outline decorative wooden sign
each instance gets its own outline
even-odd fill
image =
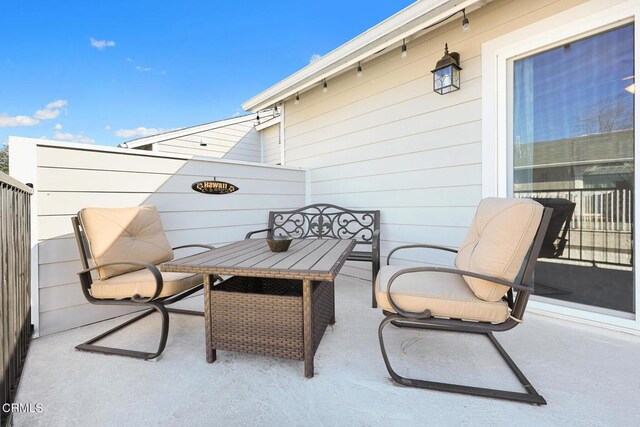
[[[212,180],[214,181],[202,181],[196,182],[192,184],[192,189],[195,191],[206,194],[227,194],[232,193],[239,190],[239,188],[232,184],[222,181]]]

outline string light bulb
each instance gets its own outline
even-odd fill
[[[363,72],[362,69],[360,61],[358,63],[357,72],[357,76],[358,78],[362,77]]]
[[[277,104],[274,104],[274,115],[278,114],[278,108]]]
[[[466,18],[466,13],[465,9],[462,10],[463,14],[463,18],[462,22],[463,32],[468,32],[470,29],[470,23],[467,17]]]
[[[322,88],[323,93],[327,93],[328,91],[328,86],[325,78],[323,81],[324,82],[323,85],[323,90]]]
[[[405,39],[403,39],[401,53],[401,57],[402,59],[406,59],[407,55],[407,47],[405,41]]]
[[[296,93],[296,95],[295,99],[294,104],[297,105],[300,103],[299,93]]]

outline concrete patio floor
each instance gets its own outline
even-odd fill
[[[369,283],[352,277],[340,276],[336,285],[337,323],[328,329],[317,352],[314,379],[304,379],[302,362],[245,354],[219,351],[216,364],[205,363],[203,318],[172,314],[169,342],[160,362],[151,362],[74,351],[74,346],[120,322],[121,318],[34,340],[31,346],[16,401],[22,403],[42,403],[43,413],[14,414],[15,426],[90,425],[474,425],[640,425],[640,414],[637,403],[640,392],[640,337],[530,314],[522,326],[496,336],[548,402],[546,407],[395,386],[388,377],[378,348],[377,327],[383,316],[380,311],[369,308]],[[392,362],[402,374],[437,380],[519,390],[519,385],[485,337],[439,332],[425,332],[388,328],[387,338]],[[153,349],[159,333],[159,318],[153,315],[109,340],[109,344]],[[183,306],[202,307],[201,298],[186,301]]]

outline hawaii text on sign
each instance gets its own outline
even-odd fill
[[[192,189],[198,192],[208,194],[227,194],[232,193],[238,190],[239,188],[232,184],[222,181],[200,181],[192,184]]]

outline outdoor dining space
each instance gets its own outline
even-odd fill
[[[249,82],[227,88],[247,101],[223,114],[210,111],[212,81],[194,76],[203,116],[172,106],[170,121],[132,105],[130,115],[159,120],[131,129],[104,110],[100,144],[66,126],[67,100],[59,99],[28,117],[16,108],[0,115],[0,123],[33,123],[33,130],[8,136],[0,178],[0,326],[2,375],[0,425],[195,425],[378,426],[401,425],[640,425],[640,316],[640,270],[636,269],[638,228],[637,115],[635,87],[640,41],[635,25],[640,8],[637,0],[446,0],[414,2],[348,41],[314,55],[297,71],[279,80],[268,74],[295,52],[260,58],[225,38],[227,45],[256,63],[248,67],[220,60],[215,69],[252,71]],[[50,116],[61,114],[53,135],[36,133]],[[127,46],[119,41],[98,55],[100,59]],[[278,37],[276,46],[306,39]]]
[[[38,405],[39,410],[14,412],[12,419],[16,425],[76,424],[173,425],[187,418],[192,425],[237,424],[374,425],[430,422],[444,424],[507,424],[518,418],[526,424],[573,422],[578,416],[595,424],[624,424],[637,416],[633,403],[638,390],[637,356],[640,346],[636,336],[541,315],[527,309],[528,299],[536,290],[535,264],[561,247],[566,219],[557,199],[487,198],[479,202],[459,246],[424,243],[396,245],[381,254],[386,210],[349,209],[324,202],[288,210],[259,211],[263,226],[235,229],[218,245],[210,237],[178,239],[168,227],[176,227],[165,205],[143,204],[133,206],[82,208],[59,227],[71,231],[60,238],[79,260],[69,274],[77,277],[87,312],[102,315],[101,308],[124,307],[130,313],[47,334],[32,340],[14,401]],[[406,263],[406,253],[426,252],[424,264]],[[428,262],[432,252],[443,253],[445,261]],[[222,200],[206,195],[200,200]]]
[[[301,361],[230,351],[218,351],[216,363],[206,363],[203,317],[171,315],[171,329],[162,359],[156,362],[75,351],[75,345],[121,323],[124,319],[115,319],[38,339],[32,342],[16,401],[44,403],[43,413],[16,413],[15,425],[79,424],[110,425],[176,425],[188,420],[191,425],[231,424],[346,425],[444,424],[487,425],[507,425],[516,420],[525,425],[581,423],[590,424],[626,425],[637,416],[638,375],[637,364],[640,343],[632,336],[529,313],[524,323],[515,330],[500,335],[501,342],[549,403],[544,407],[499,400],[396,386],[390,379],[380,355],[377,328],[384,315],[369,306],[370,285],[353,268],[345,267],[336,280],[336,324],[328,327],[315,355],[315,377],[306,380]],[[396,369],[404,375],[521,391],[520,385],[485,337],[395,328],[387,337]],[[160,318],[156,313],[103,341],[104,345],[153,349],[157,344]],[[175,304],[182,309],[204,310],[201,296]]]
[[[623,391],[622,372],[633,372],[640,344],[623,335],[604,335],[598,330],[535,315],[524,317],[528,296],[533,292],[533,271],[554,212],[532,199],[483,199],[460,250],[426,244],[401,246],[390,252],[381,269],[378,262],[379,211],[352,211],[333,205],[311,205],[291,211],[269,212],[269,228],[248,232],[244,239],[217,248],[203,243],[170,248],[156,207],[85,208],[72,221],[84,268],[79,274],[83,291],[91,305],[124,305],[148,310],[35,340],[25,366],[18,401],[41,403],[49,421],[78,424],[177,424],[186,413],[195,425],[225,422],[259,424],[282,422],[310,425],[415,423],[429,414],[430,423],[508,423],[516,415],[532,421],[567,422],[578,413],[593,422],[612,422],[612,411],[623,424],[632,409],[633,396]],[[455,256],[455,267],[404,267],[392,265],[392,256],[400,250],[443,250]],[[344,265],[349,258],[367,262],[377,274],[374,281],[360,269]],[[15,422],[26,425],[48,424],[37,413],[15,415]],[[170,251],[190,248],[200,251],[177,259]],[[500,345],[492,333],[513,330],[519,331],[505,334],[505,346]],[[542,386],[543,398],[523,371]],[[501,277],[492,276],[487,265],[504,272]],[[369,257],[354,248],[369,246]],[[549,402],[553,409],[540,410]],[[513,360],[504,348],[513,350]],[[134,397],[144,395],[144,404]]]

